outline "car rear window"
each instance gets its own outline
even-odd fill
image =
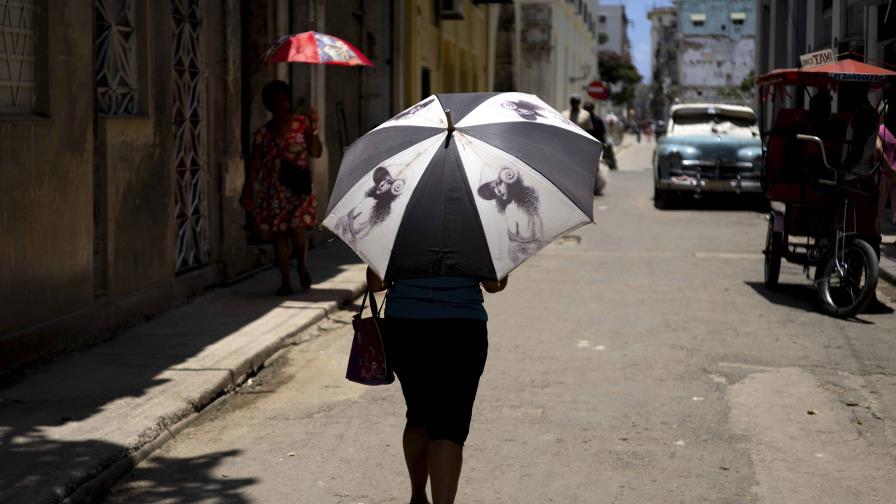
[[[729,122],[736,126],[743,127],[750,127],[756,124],[755,116],[752,112],[742,111],[735,111],[709,108],[711,109],[686,109],[676,111],[673,115],[673,120],[676,125],[687,125],[713,123]]]

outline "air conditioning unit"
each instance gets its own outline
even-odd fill
[[[439,13],[439,17],[444,20],[463,20],[464,18],[463,10],[464,4],[464,0],[437,0],[437,2]]]

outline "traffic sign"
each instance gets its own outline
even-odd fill
[[[605,82],[596,80],[589,83],[587,87],[587,92],[589,96],[593,99],[598,100],[606,100],[609,96],[609,89]]]

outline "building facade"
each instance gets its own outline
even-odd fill
[[[624,4],[617,5],[598,5],[596,12],[598,36],[598,51],[610,51],[619,54],[630,54],[630,43],[627,32],[629,21],[627,17]]]
[[[0,371],[42,353],[75,346],[102,334],[101,330],[166,308],[227,274],[250,266],[237,198],[232,188],[242,181],[243,171],[240,135],[239,81],[241,8],[238,1],[205,2],[196,0],[153,2],[146,0],[4,0],[0,2],[0,33],[6,49],[0,56],[0,160],[2,176],[0,222]]]
[[[560,110],[567,108],[570,94],[576,93],[583,94],[589,81],[597,78],[597,22],[594,13],[596,2],[577,0],[517,0],[511,5],[501,5],[496,25],[496,52],[495,89],[505,91],[513,90],[537,95],[550,105]]]
[[[740,89],[741,85],[754,70],[757,17],[755,1],[750,0],[679,0],[677,4],[679,41],[678,46],[679,88],[676,94],[679,99],[686,101],[705,101],[747,102],[751,96],[744,96]]]
[[[830,48],[835,55],[852,51],[868,58],[868,63],[877,64],[896,65],[896,5],[891,6],[889,17],[885,15],[891,2],[887,0],[864,1],[860,0],[758,0],[755,7],[760,19],[755,64],[757,74],[762,74],[776,68],[788,68],[799,67],[799,55]],[[778,101],[755,105],[765,107],[764,117],[768,126],[772,120],[774,108],[782,106],[790,107],[808,106],[808,100],[804,95],[796,94],[784,98],[784,103]]]
[[[673,7],[666,7],[649,10],[647,17],[651,24],[651,67],[652,71],[649,104],[649,115],[656,120],[666,120],[669,108],[674,98],[674,94],[679,85],[678,56],[678,16],[677,9]]]
[[[405,10],[403,23],[405,59],[402,105],[409,106],[435,93],[490,91],[493,86],[494,51],[497,10],[486,2],[473,2],[469,0],[459,0],[451,2],[434,2],[427,0],[411,0]]]

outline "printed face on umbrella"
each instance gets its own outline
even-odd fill
[[[543,108],[533,103],[523,100],[517,100],[515,101],[504,101],[501,106],[516,113],[521,118],[528,121],[536,121],[540,118],[548,118],[541,113]]]
[[[500,169],[497,177],[480,185],[477,192],[482,199],[495,201],[499,210],[503,212],[508,206],[513,203],[522,207],[528,212],[538,212],[538,194],[535,189],[523,183],[518,169],[507,166]]]
[[[404,190],[405,180],[394,178],[387,168],[380,166],[375,169],[372,175],[372,185],[365,191],[363,200],[344,214],[337,223],[337,233],[348,243],[353,244],[366,237],[392,214],[392,205]]]
[[[395,196],[401,193],[403,189],[404,183],[401,179],[395,180],[386,168],[380,167],[376,169],[373,176],[375,187],[375,192],[378,196],[388,192]]]

